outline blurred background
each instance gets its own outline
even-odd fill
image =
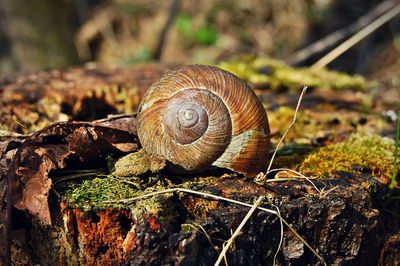
[[[310,65],[332,48],[313,54],[305,59],[296,61],[293,56],[302,48],[339,29],[349,30],[351,25],[378,5],[389,1],[369,0],[244,0],[240,1],[228,0],[215,1],[207,0],[192,1],[186,0],[43,0],[0,0],[0,75],[79,65],[89,62],[110,66],[129,66],[135,64],[156,61],[168,64],[213,63],[243,54],[266,55],[298,65]],[[347,72],[382,78],[386,75],[392,76],[398,74],[400,53],[400,20],[398,15],[330,64],[329,68]],[[332,45],[337,46],[342,40]]]

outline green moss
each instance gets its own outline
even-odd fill
[[[124,198],[130,197],[134,197],[136,195],[136,191],[132,190],[129,185],[122,182],[116,179],[112,176],[108,176],[105,178],[97,178],[84,180],[80,185],[65,192],[65,197],[69,203],[75,207],[82,209],[90,209],[94,207],[100,208],[102,207],[106,207],[110,204],[102,204],[102,201],[117,200]]]
[[[341,73],[324,69],[299,68],[290,67],[283,62],[266,57],[260,57],[244,56],[237,59],[220,63],[218,66],[235,74],[246,81],[255,84],[258,88],[267,87],[272,89],[287,88],[290,90],[297,90],[305,85],[311,87],[323,89],[335,89],[339,90],[344,89],[349,89],[362,90],[367,88],[367,82],[360,76],[351,76]]]
[[[310,154],[301,164],[299,169],[302,173],[306,173],[313,176],[326,177],[334,175],[336,171],[356,172],[363,168],[369,170],[373,176],[379,177],[383,181],[387,183],[390,178],[393,166],[394,150],[394,141],[391,139],[382,137],[377,135],[367,134],[362,134],[358,133],[352,135],[344,142],[327,146],[320,149]]]
[[[161,191],[176,186],[176,184],[167,178],[152,177],[147,175],[143,175],[139,177],[121,178],[110,175],[103,178],[86,179],[81,183],[76,182],[76,178],[65,185],[69,188],[62,193],[64,201],[71,207],[86,211],[101,210],[108,208],[118,208],[129,209],[132,213],[138,219],[144,215],[151,213],[157,216],[160,222],[167,226],[176,219],[177,211],[173,202],[174,198],[172,193],[167,193],[140,199],[140,200],[120,202],[119,201],[142,196],[157,191]],[[182,178],[181,187],[199,191],[203,190],[207,191],[207,187],[216,183],[220,178],[230,178],[237,174],[226,174],[222,176],[199,176],[190,178],[186,175]],[[180,179],[174,175],[173,179]]]
[[[136,180],[120,179],[110,175],[104,178],[97,178],[85,180],[80,185],[76,184],[68,190],[64,192],[64,200],[69,203],[70,206],[80,209],[87,210],[95,210],[109,208],[129,208],[135,213],[144,213],[142,212],[158,213],[161,208],[161,202],[160,197],[152,197],[128,203],[121,203],[117,201],[136,197],[148,193],[157,189],[160,190],[164,188],[161,182],[157,182],[153,187],[146,188],[142,190],[140,188],[140,183],[135,183]],[[169,195],[163,195],[163,200]]]

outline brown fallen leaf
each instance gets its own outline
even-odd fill
[[[136,133],[136,116],[125,116],[118,118],[92,122],[62,122],[51,125],[35,133],[26,139],[16,152],[9,169],[8,173],[8,177],[11,181],[12,201],[13,206],[18,209],[27,211],[32,215],[47,224],[51,224],[51,218],[48,203],[49,192],[52,186],[52,181],[48,174],[53,170],[74,167],[77,165],[68,165],[67,161],[76,163],[80,161],[86,164],[91,161],[103,158],[112,153],[120,153],[131,152],[138,149],[139,145]]]

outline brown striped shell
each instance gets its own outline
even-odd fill
[[[212,66],[193,65],[183,67],[165,74],[148,89],[143,98],[139,107],[138,120],[138,136],[143,147],[148,153],[162,155],[173,164],[188,171],[200,171],[215,166],[225,168],[251,176],[255,175],[266,168],[269,146],[269,127],[266,112],[257,97],[248,85],[233,74]]]

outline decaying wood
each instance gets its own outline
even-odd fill
[[[210,265],[216,261],[223,242],[228,239],[247,213],[248,208],[182,193],[178,193],[173,196],[155,198],[164,207],[157,213],[147,212],[133,213],[127,208],[110,208],[85,211],[73,208],[64,202],[53,201],[52,214],[53,226],[45,225],[35,218],[29,219],[32,257],[35,262],[43,264],[93,264],[97,265],[130,263],[134,265],[142,264],[151,265],[171,264],[186,265]],[[352,184],[352,180],[336,179],[314,182],[319,189],[326,188],[326,193],[319,193],[310,185],[301,181],[279,182],[262,187],[242,178],[237,177],[219,178],[212,186],[194,182],[190,185],[201,191],[223,196],[250,203],[259,195],[266,195],[271,199],[262,205],[269,207],[273,204],[279,207],[282,215],[329,264],[340,264],[376,265],[379,257],[379,251],[386,235],[380,224],[381,213],[373,207],[370,195],[362,188]],[[227,255],[229,265],[267,265],[271,264],[280,240],[280,221],[274,214],[256,211],[235,241],[234,245]],[[278,256],[277,260],[280,265],[292,264],[297,265],[323,265],[289,229],[285,228],[282,249]]]
[[[134,116],[118,116],[114,118],[89,122],[61,122],[53,124],[30,135],[16,135],[10,131],[26,133],[20,124],[1,137],[0,148],[0,198],[4,199],[6,174],[12,172],[13,194],[12,260],[15,264],[72,265],[144,264],[149,265],[209,265],[215,263],[225,241],[229,239],[249,210],[248,207],[182,192],[169,193],[124,203],[112,203],[80,207],[70,203],[61,190],[53,190],[59,172],[71,170],[81,170],[105,168],[108,155],[117,154],[119,158],[122,154],[139,149]],[[156,192],[158,184],[163,184],[164,188],[180,187],[237,200],[251,204],[260,196],[265,197],[260,206],[273,209],[278,207],[282,216],[328,264],[376,265],[378,261],[383,265],[393,261],[398,251],[398,238],[394,236],[387,240],[388,236],[393,234],[386,224],[387,218],[383,208],[376,204],[381,198],[379,191],[385,190],[386,185],[378,182],[367,172],[356,175],[340,172],[330,178],[312,180],[313,184],[304,180],[291,180],[258,184],[237,174],[214,171],[202,175],[171,175],[166,169],[156,174],[140,172],[140,179],[154,178],[148,187]],[[164,68],[150,70],[148,77],[136,68],[136,72],[132,70],[76,70],[43,72],[0,81],[5,109],[0,110],[4,117],[21,119],[30,114],[37,118],[36,122],[19,121],[23,124],[40,126],[52,121],[50,114],[39,108],[44,95],[63,107],[68,119],[97,117],[96,108],[90,110],[88,102],[100,100],[103,94],[89,93],[104,85],[107,91],[128,86],[145,89],[146,85],[161,74]],[[282,246],[276,261],[278,265],[323,265],[322,261],[317,258],[293,232],[286,227],[281,239],[281,222],[275,214],[256,210],[233,242],[226,256],[229,265],[271,265],[281,240]],[[106,106],[118,106],[118,98],[114,97],[102,97]],[[4,200],[0,210],[0,232],[4,233]],[[357,103],[345,101],[344,107],[357,109]],[[138,189],[132,181],[122,179],[134,189]],[[109,169],[101,169],[105,175],[113,172]],[[309,104],[313,105],[319,98],[310,99]],[[4,242],[0,242],[0,252],[4,250]]]
[[[42,208],[49,206],[49,210],[41,213],[31,206],[35,201],[21,201],[15,201],[15,206],[31,212],[23,220],[25,233],[29,236],[24,248],[26,255],[32,262],[42,264],[93,264],[97,265],[129,263],[133,265],[143,264],[150,265],[170,264],[185,265],[208,265],[215,262],[223,244],[240,223],[249,209],[245,207],[183,193],[156,196],[150,204],[162,206],[155,211],[144,209],[132,211],[146,199],[117,207],[95,208],[85,210],[74,207],[48,191],[36,191],[34,186],[24,185],[25,191],[21,195],[28,196],[35,192],[45,199],[38,206]],[[303,181],[270,182],[263,186],[258,185],[235,174],[214,177],[211,182],[203,182],[208,177],[185,177],[180,181],[167,181],[174,186],[181,186],[249,203],[259,196],[264,196],[269,200],[262,202],[264,207],[277,206],[283,216],[329,264],[339,264],[350,263],[366,265],[374,265],[378,262],[380,248],[383,244],[387,233],[380,224],[383,215],[374,208],[371,195],[360,184],[362,180],[374,183],[373,178],[366,176],[345,176],[335,179],[315,180],[313,185]],[[226,256],[230,265],[270,265],[280,241],[280,219],[273,214],[256,210]],[[87,123],[66,123],[60,128],[57,124],[34,135],[18,149],[20,154],[28,154],[33,147],[36,154],[53,143],[57,150],[66,145],[60,140],[65,139],[75,144],[89,132],[88,127],[99,132],[95,125]],[[285,228],[282,248],[276,260],[279,264],[323,265],[291,231]],[[78,146],[69,144],[57,166],[66,168],[63,162],[69,156],[76,156],[87,165],[98,157],[96,139],[92,134],[91,152],[85,152],[89,144]],[[58,156],[47,152],[47,156],[33,168],[40,172]],[[16,171],[16,181],[28,183],[36,181],[31,175],[24,175],[25,171]],[[22,160],[17,160],[16,169],[25,168]],[[38,175],[51,183],[47,172]],[[167,180],[169,175],[162,173],[159,178]],[[52,138],[46,141],[49,132],[53,132]],[[73,134],[80,134],[77,139]]]
[[[51,125],[27,137],[17,150],[11,150],[7,153],[8,145],[2,146],[1,163],[6,166],[1,167],[1,192],[3,201],[5,192],[7,192],[7,223],[5,223],[5,210],[1,209],[2,218],[1,223],[6,232],[5,244],[9,246],[10,238],[11,204],[18,209],[26,211],[45,224],[51,224],[51,220],[48,199],[52,183],[49,174],[52,170],[63,169],[68,165],[67,161],[81,161],[81,165],[89,165],[94,159],[101,160],[105,150],[112,153],[120,153],[132,151],[138,149],[138,141],[136,135],[136,121],[135,116],[127,116],[114,119],[91,122],[62,122]],[[7,174],[7,191],[5,180]],[[80,164],[74,163],[75,168]],[[12,152],[12,159],[8,154]]]
[[[87,67],[70,69],[63,71],[58,70],[44,71],[29,74],[0,78],[0,123],[3,129],[20,133],[30,133],[39,130],[52,123],[67,120],[91,120],[103,118],[110,114],[123,113],[132,113],[137,107],[141,97],[146,90],[167,68],[161,65],[144,65],[124,69],[94,68]]]
[[[381,251],[380,257],[379,260],[379,264],[380,266],[389,265],[400,265],[400,231],[397,232],[391,236],[389,238],[385,243]]]

